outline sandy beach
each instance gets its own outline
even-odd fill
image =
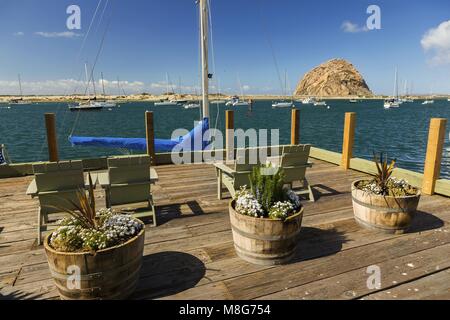
[[[163,100],[179,100],[196,101],[201,100],[201,96],[189,94],[181,95],[163,95],[141,94],[136,94],[134,95],[115,95],[97,96],[96,100],[110,100],[122,102],[145,101],[153,102]],[[27,96],[22,96],[23,100],[31,103],[44,102],[73,102],[86,101],[93,98],[88,96],[74,95],[65,96],[63,95],[31,95]],[[247,95],[241,98],[248,100],[289,100],[293,98],[296,100],[306,98],[308,96],[296,96],[264,95]],[[387,96],[358,97],[356,96],[347,96],[343,97],[323,97],[324,100],[346,100],[351,99],[366,100],[383,99]],[[227,100],[231,98],[231,95],[223,95],[213,94],[209,96],[210,101],[219,100]],[[6,95],[4,96],[0,96],[0,103],[7,103],[12,100],[21,98],[18,96]],[[424,99],[429,98],[429,96],[412,96],[413,99]],[[450,96],[434,96],[435,99],[445,99],[450,98]]]

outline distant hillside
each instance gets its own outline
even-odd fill
[[[372,93],[365,81],[361,75],[352,64],[345,60],[341,59],[333,59],[316,67],[307,73],[305,75],[298,85],[293,95],[302,96],[318,96],[323,97],[332,96],[336,97],[355,96],[372,96]]]

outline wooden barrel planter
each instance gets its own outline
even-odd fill
[[[385,196],[375,195],[359,189],[355,186],[359,181],[352,182],[352,200],[355,220],[362,226],[374,230],[386,233],[397,234],[401,234],[407,231],[411,224],[417,210],[421,194],[419,190],[417,195],[400,197]]]
[[[45,240],[44,245],[51,273],[56,285],[62,300],[91,300],[104,299],[109,300],[124,299],[130,296],[136,288],[139,278],[140,271],[142,263],[145,230],[143,228],[140,233],[135,237],[120,245],[109,248],[92,253],[88,252],[77,253],[59,252],[50,247],[49,243],[50,239],[50,234]]]
[[[303,207],[299,212],[292,216],[286,221],[262,218],[257,218],[240,214],[235,211],[235,201],[231,201],[229,207],[230,219],[235,249],[238,256],[244,260],[251,263],[261,265],[277,265],[287,263],[293,258],[296,249],[303,216]]]

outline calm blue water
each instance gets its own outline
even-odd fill
[[[72,147],[67,139],[73,129],[73,135],[131,137],[145,137],[144,112],[148,110],[154,111],[155,123],[155,135],[159,138],[169,138],[173,130],[177,128],[192,129],[195,120],[199,119],[199,110],[186,110],[180,107],[155,107],[149,102],[123,103],[120,108],[108,111],[76,113],[67,111],[67,104],[52,103],[14,106],[9,109],[0,104],[0,143],[6,144],[13,162],[21,162],[47,160],[47,151],[45,134],[44,113],[53,111],[57,116],[57,126],[60,158],[65,159],[96,157],[122,153],[120,150],[88,147]],[[344,112],[355,111],[357,115],[354,156],[371,159],[373,151],[382,151],[398,159],[398,166],[404,168],[422,172],[426,148],[429,120],[434,117],[450,118],[450,102],[436,100],[435,105],[423,106],[420,102],[404,104],[399,109],[383,110],[382,101],[367,101],[356,104],[336,100],[328,102],[332,109],[311,106],[297,105],[301,111],[301,143],[310,143],[317,147],[339,152],[341,148],[344,117]],[[271,109],[271,101],[260,101],[255,103],[252,114],[245,108],[235,109],[235,127],[244,129],[255,128],[280,129],[280,143],[290,143],[290,109]],[[449,124],[447,128],[446,140],[441,177],[450,178],[450,159]],[[224,111],[226,107],[221,105],[217,124],[218,129],[224,130]],[[211,105],[211,128],[216,124],[217,106]]]

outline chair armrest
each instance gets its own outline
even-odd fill
[[[151,181],[149,180],[147,181],[136,182],[124,183],[115,183],[108,186],[113,187],[120,187],[133,186],[146,185],[150,185],[151,183]]]
[[[236,173],[236,171],[225,164],[223,163],[218,162],[213,165],[219,170],[231,175],[235,173]]]
[[[150,181],[152,184],[156,183],[159,179],[158,175],[155,169],[151,168],[150,169]]]
[[[304,168],[310,168],[312,167],[312,163],[306,163],[308,164],[301,165],[285,166],[284,165],[283,169],[289,169]]]
[[[27,189],[26,194],[29,195],[33,197],[37,196],[38,192],[37,188],[36,181],[34,178],[29,185]]]

